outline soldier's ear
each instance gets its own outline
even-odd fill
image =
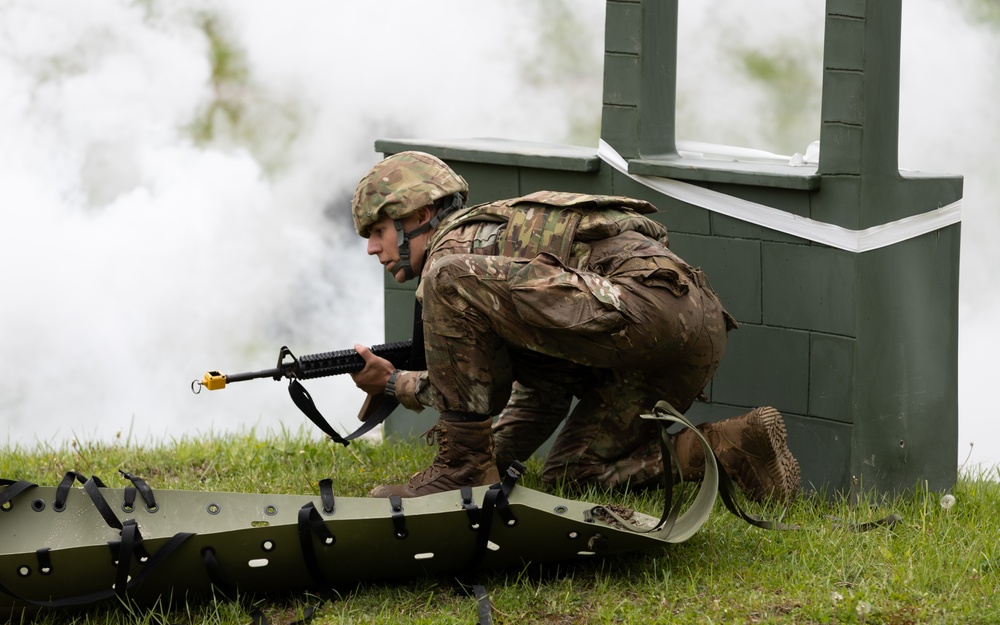
[[[431,219],[437,211],[437,207],[434,205],[427,205],[420,208],[416,213],[419,220],[418,225],[422,225]]]

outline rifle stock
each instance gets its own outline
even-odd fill
[[[349,349],[306,355],[296,358],[288,348],[284,346],[279,351],[278,363],[275,368],[226,375],[218,371],[208,371],[201,380],[194,380],[191,385],[193,393],[199,393],[203,387],[209,390],[218,390],[224,388],[229,383],[268,377],[278,381],[282,378],[295,379],[308,379],[357,372],[364,368],[364,361],[354,349]],[[412,339],[391,343],[376,345],[370,348],[373,354],[388,360],[398,369],[406,369],[409,363],[412,351]]]

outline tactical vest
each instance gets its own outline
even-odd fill
[[[656,212],[655,206],[646,201],[620,196],[601,196],[549,191],[540,191],[521,197],[468,207],[441,225],[429,244],[431,250],[447,232],[474,222],[491,222],[507,225],[498,232],[495,254],[515,258],[532,258],[542,252],[550,253],[566,263],[573,254],[574,243],[584,243],[613,237],[627,231],[636,231],[655,240],[667,243],[666,227],[642,215]]]

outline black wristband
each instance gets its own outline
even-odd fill
[[[399,372],[398,368],[391,373],[391,374],[387,382],[384,393],[387,396],[394,399],[396,398],[396,382]]]

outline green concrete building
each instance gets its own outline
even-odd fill
[[[472,203],[523,195],[541,189],[630,196],[649,200],[661,210],[656,216],[671,231],[671,247],[688,262],[703,269],[741,328],[731,334],[726,357],[708,391],[708,403],[696,403],[687,416],[697,422],[732,417],[759,405],[775,405],[787,418],[790,446],[802,465],[803,486],[828,492],[867,489],[890,492],[925,483],[932,489],[948,488],[957,480],[957,371],[961,177],[899,171],[898,160],[901,0],[827,0],[819,160],[790,163],[739,155],[713,158],[678,151],[675,132],[678,0],[611,0],[607,1],[601,146],[597,148],[494,140],[447,141],[379,139],[374,148],[385,155],[416,148],[439,156],[470,182]],[[386,341],[410,338],[414,287],[387,280],[385,285]],[[414,436],[431,426],[437,414],[406,415],[402,409],[386,423],[387,436]]]

